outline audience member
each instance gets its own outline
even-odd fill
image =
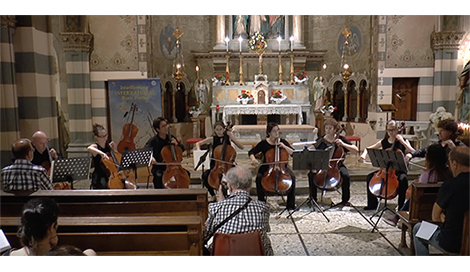
[[[449,156],[449,166],[455,178],[446,181],[442,184],[438,193],[437,199],[433,206],[432,215],[432,220],[436,222],[442,222],[442,226],[438,227],[429,240],[422,239],[416,236],[422,224],[421,222],[415,225],[413,232],[414,245],[416,256],[429,255],[429,245],[431,245],[447,254],[458,254],[461,248],[464,216],[469,209],[470,195],[469,183],[470,177],[470,148],[465,146],[458,146],[451,149]]]
[[[252,175],[249,170],[241,166],[235,166],[226,172],[227,185],[230,195],[224,200],[221,186],[219,190],[218,199],[220,201],[209,204],[209,215],[205,227],[204,241],[206,241],[216,232],[228,234],[243,233],[258,230],[260,231],[265,253],[265,255],[274,255],[269,238],[266,233],[270,231],[269,220],[269,213],[267,203],[257,200],[252,200],[249,193],[252,182]],[[248,205],[232,218],[226,222],[217,229],[215,229],[218,225],[244,205]]]
[[[52,190],[53,188],[50,178],[43,167],[32,164],[31,161],[33,158],[34,149],[30,140],[25,138],[15,141],[12,145],[12,152],[15,159],[13,164],[3,168],[1,173],[2,187],[4,191],[30,190],[35,191],[40,189],[45,190]]]
[[[33,164],[43,166],[48,172],[51,165],[51,159],[58,159],[58,154],[54,148],[48,148],[49,139],[46,134],[42,131],[36,131],[32,136],[32,144],[35,150],[33,160],[31,161]]]

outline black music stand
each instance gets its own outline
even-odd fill
[[[91,162],[91,157],[77,157],[75,158],[69,158],[57,159],[52,161],[51,170],[51,180],[53,183],[66,181],[70,183],[72,191],[73,189],[73,181],[76,180],[88,179],[89,178]]]
[[[306,145],[303,150],[294,150],[293,155],[293,170],[307,170],[311,171],[316,170],[323,170],[327,171],[329,167],[329,162],[330,154],[329,156],[330,150],[309,150]],[[309,197],[288,216],[290,216],[301,208],[304,204],[309,203],[311,207],[315,206],[321,212],[328,222],[330,222],[329,218],[324,214],[323,210],[315,200],[309,195]],[[313,211],[312,209],[307,215]]]
[[[151,161],[153,154],[153,148],[145,148],[143,149],[127,150],[123,152],[123,154],[120,165],[119,170],[134,169],[136,183],[138,185],[137,168],[144,167],[148,167],[151,165]],[[149,176],[147,179],[147,189],[149,184]]]
[[[384,207],[376,211],[370,218],[371,222],[373,217],[380,213],[379,217],[376,222],[372,230],[373,233],[377,226],[385,211],[386,210],[390,210],[393,214],[397,214],[387,206],[388,192],[387,193],[388,185],[388,174],[390,169],[393,169],[397,171],[401,171],[407,173],[408,169],[404,159],[403,153],[394,151],[390,151],[381,149],[367,149],[369,156],[373,166],[387,169],[386,170],[386,176],[385,180],[382,180],[382,184],[380,189],[382,193],[382,191],[385,186],[385,194]],[[380,201],[379,204],[380,207]]]
[[[205,172],[204,166],[204,162],[205,162],[208,155],[211,149],[211,145],[209,145],[209,147],[199,159],[197,166],[193,169],[196,171],[201,165],[201,173],[202,171],[201,178],[201,184],[203,188],[204,186],[202,176],[203,174],[204,176],[204,170]]]

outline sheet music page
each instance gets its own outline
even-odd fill
[[[2,252],[7,250],[11,248],[11,246],[8,241],[2,229],[0,229],[0,252]]]
[[[429,240],[437,229],[438,227],[438,225],[426,221],[422,221],[421,225],[416,235],[418,237],[427,240]]]

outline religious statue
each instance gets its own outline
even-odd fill
[[[457,101],[457,106],[459,110],[459,117],[458,119],[462,122],[469,122],[470,120],[470,60],[465,66],[463,70],[460,75],[459,81],[460,81],[459,88],[460,86],[461,91],[460,95]]]
[[[238,15],[234,16],[234,32],[233,39],[235,39],[241,36],[243,38],[247,38],[247,29],[246,29],[248,17],[247,15]]]
[[[208,87],[209,85],[207,80],[200,79],[195,82],[194,87],[196,98],[198,102],[199,100],[199,105],[202,111],[202,113],[207,113],[208,111],[209,104],[207,100],[208,94]]]
[[[325,87],[323,81],[324,81],[323,77],[317,78],[319,77],[316,77],[313,82],[313,98],[315,102],[315,110],[320,110],[323,105],[325,95],[326,95]]]
[[[265,15],[250,15],[250,27],[249,31],[250,35],[252,35],[257,32],[264,33],[266,32],[263,22],[264,23],[268,22]]]

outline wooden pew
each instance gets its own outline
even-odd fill
[[[460,255],[465,256],[470,256],[470,238],[469,240],[470,224],[469,212],[468,210],[465,214],[464,219],[463,230],[462,243],[460,253]]]
[[[423,220],[432,222],[432,209],[437,198],[438,192],[442,183],[431,184],[425,183],[413,183],[411,191],[409,211],[399,211],[398,214],[403,223],[402,226],[401,242],[398,248],[404,255],[414,255],[413,228],[417,223]],[[406,240],[407,232],[410,239],[410,245],[408,248]]]
[[[12,193],[0,192],[0,214],[2,217],[15,216],[20,216],[24,204],[30,199],[34,197],[49,197],[55,200],[59,204],[61,211],[60,216],[172,216],[176,216],[197,215],[201,217],[203,222],[206,220],[208,211],[207,189],[198,188],[189,188],[191,189],[125,190],[62,190],[38,191],[31,193],[20,192]]]
[[[198,256],[202,255],[202,224],[200,216],[139,216],[117,217],[59,217],[58,226],[59,245],[73,245],[83,250],[90,248],[96,251],[98,255],[175,255],[179,256],[186,255]],[[22,248],[19,239],[16,235],[20,221],[20,217],[2,217],[0,224],[13,248]]]

